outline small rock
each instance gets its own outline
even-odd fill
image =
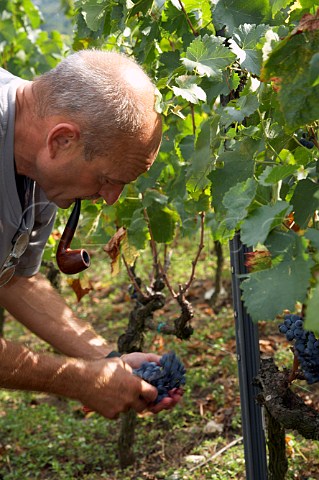
[[[167,477],[167,480],[182,480],[182,478],[178,472],[174,472],[173,474],[169,475],[169,477]]]
[[[188,456],[184,457],[185,462],[190,465],[195,465],[200,463],[204,461],[205,461],[205,456],[201,455],[186,455]]]
[[[222,433],[223,431],[223,425],[219,423],[218,423],[214,420],[210,420],[205,426],[203,430],[203,431],[205,434],[209,434]]]

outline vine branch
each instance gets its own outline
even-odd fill
[[[292,391],[289,387],[289,378],[290,372],[287,370],[280,371],[274,362],[273,358],[262,358],[259,373],[254,382],[261,388],[261,393],[258,394],[257,401],[264,406],[271,416],[275,418],[285,429],[295,430],[299,432],[303,437],[308,439],[319,440],[319,413],[314,409],[304,403],[303,399]]]
[[[183,292],[187,292],[189,288],[195,277],[195,272],[197,264],[199,260],[200,255],[204,247],[204,237],[205,223],[204,225],[205,217],[205,212],[201,212],[200,215],[200,226],[201,224],[200,231],[200,240],[196,256],[194,260],[192,262],[192,269],[191,274],[189,280],[185,285],[183,288]]]
[[[195,29],[193,26],[189,17],[181,0],[178,0],[179,3],[181,7],[182,11],[184,14],[187,22],[191,30],[195,37],[197,37],[199,34]]]

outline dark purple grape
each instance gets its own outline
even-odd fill
[[[304,138],[301,138],[299,141],[301,145],[309,149],[312,149],[314,147],[314,143],[313,142],[308,140]]]
[[[159,365],[153,362],[144,362],[138,369],[134,369],[133,372],[157,388],[158,392],[156,403],[160,402],[165,397],[169,396],[169,391],[175,388],[179,388],[186,383],[186,372],[185,368],[174,352],[171,352],[162,356]]]
[[[303,329],[303,318],[297,315],[288,314],[290,315],[285,315],[284,322],[279,325],[279,331],[285,335],[288,341],[295,341],[294,346],[294,350],[297,357],[305,378],[308,384],[319,382],[319,341],[313,332],[308,331]]]

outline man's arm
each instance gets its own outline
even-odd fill
[[[145,361],[159,362],[160,357],[154,354],[137,352],[125,355],[121,358],[104,359],[110,350],[103,338],[97,335],[89,324],[78,319],[62,298],[42,275],[38,274],[32,278],[16,277],[6,286],[0,288],[0,305],[4,306],[16,319],[63,354],[73,358],[65,358],[59,355],[36,354],[19,345],[4,341],[0,356],[0,387],[25,390],[33,390],[58,394],[71,398],[75,398],[108,418],[113,418],[130,407],[139,412],[146,408],[154,413],[174,407],[182,398],[179,392],[172,394],[172,398],[166,398],[154,406],[149,404],[157,397],[157,389],[132,374],[132,368],[138,368]]]
[[[132,369],[128,364],[119,358],[106,359],[94,361],[89,361],[44,353],[34,353],[22,345],[0,339],[0,387],[8,389],[38,391],[61,395],[69,398],[78,400],[91,409],[98,412],[107,418],[116,418],[118,414],[131,408],[139,412],[143,411],[157,396],[157,389],[143,381],[138,377],[132,374]]]
[[[10,281],[8,285],[0,288],[0,304],[8,310],[18,321],[24,325],[31,331],[65,355],[87,359],[100,359],[104,357],[109,353],[110,349],[103,338],[98,335],[89,324],[79,319],[66,304],[64,300],[50,284],[48,280],[39,273],[33,277],[15,277]]]

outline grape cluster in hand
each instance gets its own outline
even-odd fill
[[[161,357],[160,364],[153,362],[144,362],[138,369],[134,369],[133,372],[147,382],[156,387],[158,391],[158,395],[155,401],[156,404],[164,398],[169,396],[169,391],[175,388],[179,388],[186,383],[186,371],[184,366],[174,352],[169,353],[165,354]]]
[[[303,329],[303,318],[297,315],[289,314],[290,315],[285,315],[284,322],[279,325],[279,331],[284,334],[285,334],[288,341],[294,341],[294,352],[297,357],[305,378],[308,384],[319,382],[319,339],[316,338],[313,332],[308,331]]]

